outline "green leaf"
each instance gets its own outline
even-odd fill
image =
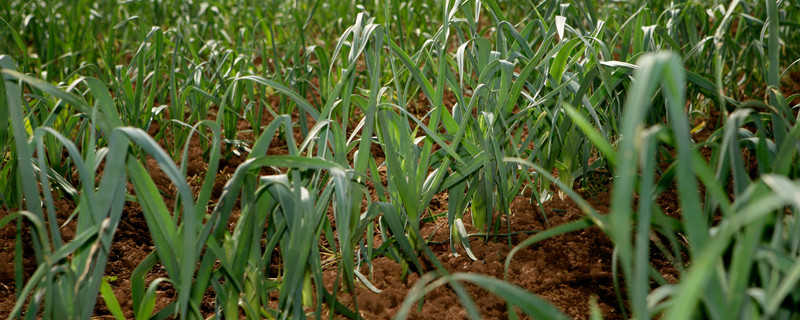
[[[104,277],[102,281],[100,289],[100,293],[107,307],[116,320],[124,320],[125,318],[120,305],[106,277]]]

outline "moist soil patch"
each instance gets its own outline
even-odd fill
[[[605,319],[622,319],[623,315],[614,289],[611,265],[613,245],[604,233],[596,227],[589,228],[561,235],[539,242],[520,251],[514,256],[509,266],[508,281],[544,298],[570,316],[577,319],[588,319],[590,314],[590,300],[595,299]],[[511,249],[509,243],[517,245],[532,235],[525,231],[540,231],[552,227],[583,218],[583,213],[575,203],[567,199],[554,198],[543,205],[547,218],[547,223],[539,208],[526,197],[518,197],[511,205],[511,225],[513,236],[487,240],[482,237],[471,238],[470,246],[477,259],[473,261],[459,246],[457,255],[452,252],[449,243],[435,244],[429,247],[450,273],[461,272],[478,273],[500,279],[504,279],[504,263]],[[397,312],[409,291],[420,278],[417,274],[402,275],[400,265],[386,256],[374,260],[371,275],[368,267],[362,265],[361,272],[371,278],[372,284],[383,292],[376,293],[359,284],[356,289],[356,298],[360,314],[366,319],[389,319]],[[421,310],[414,306],[410,319],[468,319],[467,314],[459,299],[449,287],[443,286],[434,290],[425,297]],[[464,283],[465,287],[479,309],[484,319],[508,319],[508,307],[503,300],[475,285]],[[435,243],[446,242],[449,232],[444,220],[425,224],[421,231],[426,238],[431,237]],[[654,263],[669,282],[677,282],[677,272],[662,259],[656,257]],[[602,193],[594,196],[593,204],[598,210],[607,211],[608,193]],[[326,289],[331,290],[337,275],[335,269],[324,272]],[[340,294],[340,300],[353,309],[352,295]],[[467,225],[468,232],[473,233],[479,232],[474,227]],[[468,213],[464,218],[465,225],[471,219]],[[505,221],[501,221],[502,229],[506,230]]]

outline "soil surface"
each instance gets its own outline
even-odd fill
[[[510,264],[508,281],[540,296],[576,319],[588,319],[590,299],[596,299],[605,319],[622,319],[613,284],[613,275],[611,269],[612,243],[596,226],[587,229],[565,234],[542,241],[518,252]],[[383,292],[375,293],[362,285],[357,288],[356,295],[360,314],[367,319],[389,319],[395,314],[419,276],[412,274],[404,278],[401,273],[401,266],[390,258],[382,257],[373,261],[372,284]],[[461,272],[479,273],[500,279],[504,278],[504,262],[511,248],[508,243],[508,237],[503,236],[494,241],[480,237],[472,237],[470,243],[471,249],[478,260],[473,261],[460,246],[455,255],[451,250],[449,243],[429,245],[437,257],[450,273]],[[411,319],[467,319],[467,312],[460,306],[460,301],[449,287],[443,286],[427,295],[421,310],[413,309]],[[518,232],[510,238],[513,246],[533,235],[522,231],[540,231],[548,228],[540,209],[526,197],[517,197],[510,206],[512,233]],[[485,319],[505,319],[509,317],[507,307],[504,301],[475,285],[464,284]],[[543,204],[550,228],[582,218],[583,214],[574,202],[557,197]],[[422,234],[436,242],[446,242],[449,233],[444,220],[426,224],[422,229]],[[335,269],[325,272],[326,286],[330,291],[336,275]],[[479,232],[467,223],[471,218],[468,213],[464,218],[469,233]],[[600,210],[607,209],[607,204],[594,201],[594,205]],[[352,297],[343,295],[342,299],[352,307]],[[608,193],[595,196],[601,201],[608,200]],[[370,270],[364,265],[361,271],[367,276]],[[674,274],[666,273],[667,279],[676,279]],[[505,221],[501,221],[502,230],[506,230]]]

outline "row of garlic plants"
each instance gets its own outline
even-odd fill
[[[357,268],[384,254],[399,262],[406,272],[424,272],[418,255],[427,255],[437,271],[421,280],[397,317],[402,317],[426,291],[449,283],[473,318],[480,316],[460,282],[474,282],[507,299],[511,315],[515,307],[536,318],[561,318],[563,314],[532,294],[503,281],[472,274],[450,274],[438,262],[418,230],[435,194],[447,193],[451,248],[471,256],[465,222],[479,229],[485,238],[508,231],[509,204],[527,188],[539,206],[561,191],[583,207],[587,218],[541,232],[513,249],[507,264],[519,250],[557,234],[597,225],[615,243],[615,270],[619,270],[621,310],[638,319],[663,314],[669,318],[792,317],[800,276],[797,166],[798,134],[792,96],[783,97],[781,83],[795,67],[798,5],[784,1],[735,1],[706,4],[650,1],[640,4],[583,2],[499,3],[488,1],[393,1],[356,5],[346,2],[273,2],[260,9],[252,0],[227,4],[163,1],[147,3],[39,2],[10,1],[3,6],[3,77],[0,137],[3,141],[2,205],[14,212],[1,220],[30,228],[38,269],[27,279],[22,272],[22,241],[17,241],[16,279],[18,303],[10,316],[91,318],[98,294],[118,318],[124,317],[102,276],[126,200],[140,204],[156,249],[133,271],[132,298],[136,318],[167,317],[203,318],[200,305],[208,288],[213,289],[217,316],[320,318],[324,304],[348,317],[358,317],[358,303],[350,309],[337,302],[337,293],[362,284],[379,292]],[[610,213],[598,213],[571,187],[595,170],[608,170],[614,175]],[[75,201],[76,237],[65,243],[55,216],[55,195]],[[208,169],[193,193],[187,174],[189,141],[198,136]],[[682,276],[677,284],[666,282],[650,264],[652,237]],[[217,200],[211,194],[221,161],[240,155],[245,157]],[[333,253],[344,285],[329,292],[322,286],[323,253]],[[178,190],[174,196],[162,193],[149,176],[145,158],[150,156]],[[680,200],[678,211],[666,216],[655,199],[674,185]],[[154,311],[157,287],[169,281],[179,296],[168,307]],[[143,277],[160,261],[169,276],[147,283]],[[752,176],[741,154],[744,147],[755,157],[758,173]],[[267,151],[275,138],[286,145],[286,155],[270,155]],[[706,141],[693,141],[690,132],[717,128]],[[281,255],[281,273],[268,274],[274,255]],[[269,294],[279,290],[278,308],[269,307]],[[719,113],[719,124],[693,122]],[[240,213],[232,230],[227,225],[234,210]],[[372,156],[373,144],[380,148],[385,160]],[[711,148],[711,158],[701,157],[699,148]],[[280,174],[262,176],[265,166]],[[372,242],[376,233],[384,240],[379,247]],[[468,211],[473,221],[461,220]]]

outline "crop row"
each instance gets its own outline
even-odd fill
[[[568,196],[584,210],[585,218],[543,231],[514,247],[505,262],[506,268],[517,252],[552,236],[597,225],[613,241],[623,312],[635,318],[795,318],[800,299],[800,182],[800,129],[791,80],[800,57],[800,5],[791,1],[599,2],[391,1],[357,4],[345,1],[116,2],[10,0],[0,6],[0,60],[4,81],[0,82],[0,191],[4,212],[0,226],[14,222],[19,231],[15,248],[16,305],[9,317],[91,319],[99,295],[117,319],[125,317],[104,276],[114,237],[127,202],[141,206],[155,250],[132,271],[131,296],[135,318],[205,318],[199,306],[213,290],[214,315],[229,318],[321,318],[323,308],[358,318],[357,307],[338,303],[337,294],[362,284],[377,291],[358,267],[386,255],[402,265],[404,272],[424,272],[420,255],[433,262],[436,271],[421,279],[396,317],[401,318],[432,288],[449,284],[473,319],[481,317],[461,282],[474,283],[507,300],[510,315],[516,308],[535,319],[566,317],[548,302],[505,281],[476,274],[450,273],[438,261],[419,232],[423,219],[447,219],[451,250],[471,255],[465,223],[489,235],[508,232],[511,202],[528,190],[538,207],[553,197]],[[614,177],[609,212],[597,212],[574,188],[602,169]],[[328,292],[322,284],[323,252],[333,253],[343,286]],[[65,240],[55,204],[60,197],[74,202],[74,237]],[[682,275],[677,283],[668,283],[649,262],[655,247]],[[168,306],[155,311],[156,291],[162,283],[170,283],[178,295]],[[447,217],[431,217],[428,208],[435,195],[448,194]],[[188,175],[191,148],[200,148],[205,171]],[[678,194],[677,208],[667,213],[655,200],[666,191]],[[150,175],[161,170],[174,188],[164,192]],[[144,277],[159,263],[168,276],[147,282]],[[26,277],[22,260],[33,253],[38,268]],[[220,175],[221,165],[241,158],[232,175]],[[22,229],[29,229],[33,250],[23,252]],[[279,254],[281,273],[272,276],[270,267]],[[218,180],[225,180],[221,193],[214,190]]]

